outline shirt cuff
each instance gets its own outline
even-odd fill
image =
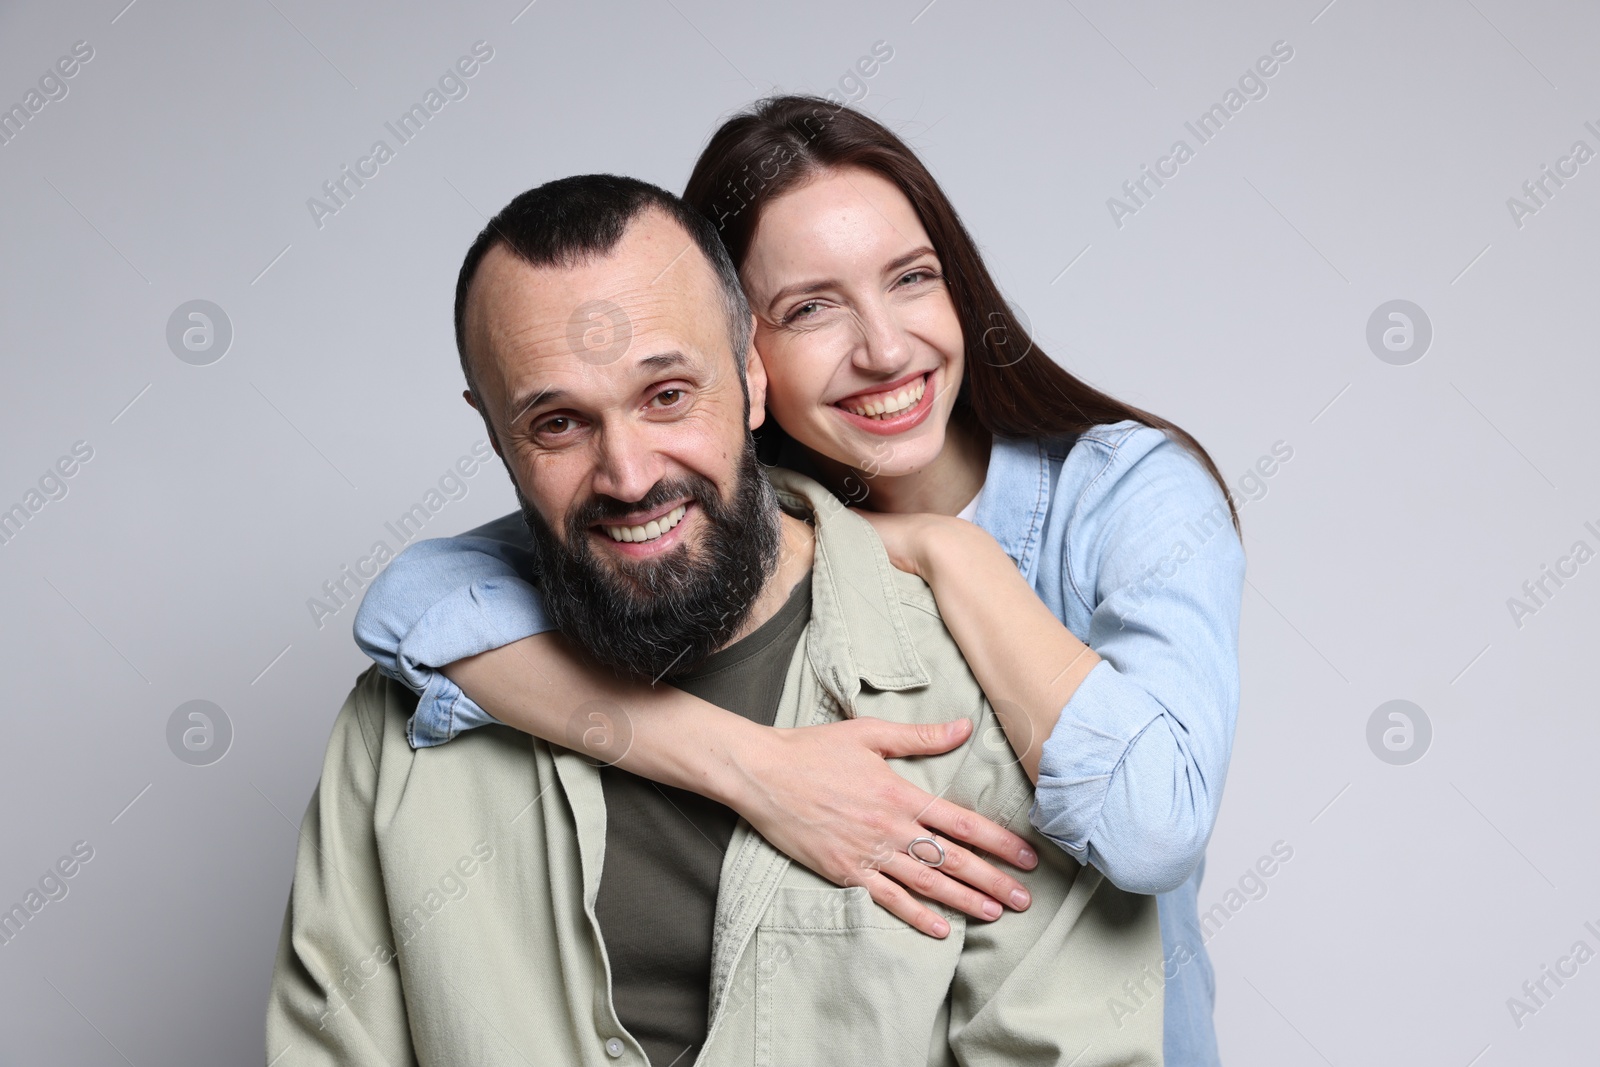
[[[1101,660],[1087,675],[1067,703],[1053,731],[1042,746],[1038,781],[1030,820],[1037,829],[1080,863],[1089,863],[1092,835],[1098,827],[1115,772],[1134,742],[1165,710],[1141,687],[1119,674],[1109,661]]]
[[[436,667],[552,629],[531,586],[519,578],[497,578],[478,581],[453,592],[429,609],[400,645],[396,658],[400,679],[419,694],[419,702],[407,727],[407,738],[413,749],[448,743],[461,732],[500,721],[488,713]]]
[[[407,724],[406,737],[413,749],[444,744],[465,730],[500,722],[478,705],[441,671],[431,671],[420,695],[416,709]]]
[[[419,691],[438,667],[554,628],[543,611],[539,595],[529,583],[519,577],[506,576],[480,579],[449,593],[428,608],[400,641],[396,654],[400,674]]]

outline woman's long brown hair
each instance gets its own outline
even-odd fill
[[[855,166],[875,172],[895,185],[907,197],[931,239],[954,304],[965,339],[965,371],[952,416],[972,421],[997,437],[1049,438],[1084,432],[1094,425],[1130,419],[1168,433],[1194,454],[1223,490],[1236,533],[1240,530],[1237,508],[1217,467],[1197,440],[1173,423],[1111,397],[1073,376],[1038,348],[1005,301],[952,205],[926,167],[898,136],[866,114],[815,96],[787,95],[767,98],[722,124],[696,161],[682,198],[713,221],[735,265],[742,269],[764,205],[824,168]]]

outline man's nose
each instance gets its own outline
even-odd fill
[[[647,427],[628,420],[618,420],[605,426],[597,437],[598,454],[593,481],[593,491],[627,503],[640,500],[660,481],[666,471],[663,458],[653,445]]]
[[[892,379],[907,368],[912,359],[913,347],[909,335],[894,310],[881,300],[857,307],[855,313],[860,335],[853,356],[853,363],[860,369],[874,375]]]

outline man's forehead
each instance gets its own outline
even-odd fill
[[[707,258],[684,228],[663,212],[650,210],[635,218],[610,252],[566,266],[532,266],[501,244],[489,250],[474,279],[467,307],[469,342],[482,375],[494,374],[488,363],[520,362],[527,358],[575,355],[590,366],[605,363],[629,340],[641,340],[658,335],[676,335],[684,344],[723,335],[725,314],[718,280]]]
[[[593,301],[609,301],[630,310],[636,306],[643,314],[662,315],[674,307],[700,309],[683,301],[700,290],[715,293],[716,278],[707,259],[683,227],[659,210],[648,210],[635,218],[610,252],[562,265],[535,266],[525,262],[502,243],[493,247],[485,257],[473,282],[468,311],[491,329],[511,318],[524,327],[547,322],[564,322],[574,308]]]

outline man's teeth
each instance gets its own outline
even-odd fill
[[[892,417],[915,405],[923,397],[927,384],[926,374],[910,385],[894,393],[877,394],[872,396],[865,402],[855,400],[840,404],[844,409],[860,416],[879,419]]]
[[[664,516],[643,525],[621,526],[604,526],[605,530],[614,541],[632,543],[654,540],[674,528],[683,518],[686,512],[686,505],[680,505]]]

